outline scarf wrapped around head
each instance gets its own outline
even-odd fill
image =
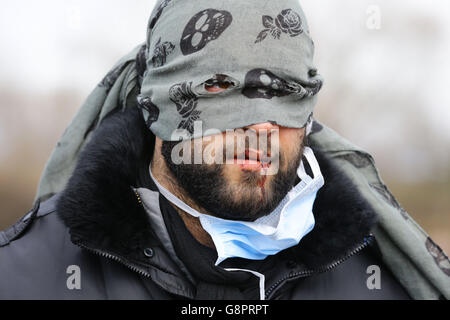
[[[210,134],[205,131],[221,132],[263,122],[272,122],[284,127],[303,128],[312,114],[318,93],[322,86],[323,81],[313,64],[314,46],[305,16],[297,0],[268,1],[254,0],[241,1],[203,0],[190,1],[182,0],[160,0],[149,23],[147,42],[147,64],[138,101],[143,110],[148,125],[154,134],[163,140],[177,140],[180,135],[187,138],[196,138]],[[202,130],[194,130],[195,121],[201,122]]]
[[[181,132],[185,138],[195,138],[203,135],[209,129],[228,130],[268,121],[287,127],[311,129],[313,108],[316,102],[316,95],[322,86],[322,80],[312,62],[314,51],[314,46],[304,14],[297,0],[264,1],[258,0],[239,1],[203,0],[158,0],[149,20],[147,40],[118,61],[88,97],[71,122],[53,151],[42,174],[35,200],[39,198],[44,199],[62,190],[74,170],[79,152],[88,141],[90,136],[108,113],[117,108],[140,107],[148,127],[157,136],[163,140],[178,140]],[[197,120],[202,122],[202,131],[194,134],[194,124]],[[178,133],[177,139],[171,136],[174,132]]]

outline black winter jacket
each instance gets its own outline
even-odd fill
[[[136,188],[147,188],[155,197],[155,211],[167,206],[166,200],[153,189],[148,172],[148,165],[153,153],[154,137],[147,128],[136,107],[118,111],[105,118],[81,153],[76,168],[65,189],[44,201],[37,201],[34,208],[12,227],[0,233],[0,299],[204,299],[202,279],[195,277],[180,257],[175,255],[173,237],[163,225],[169,222],[163,219],[157,222],[150,220],[162,212],[148,214],[136,192]],[[273,262],[263,284],[263,296],[255,295],[256,299],[409,299],[408,295],[382,262],[377,249],[376,239],[370,233],[377,223],[373,211],[347,177],[325,155],[315,152],[325,179],[325,186],[319,191],[314,205],[315,227],[297,246],[287,249],[271,258]],[[374,287],[372,275],[376,268],[381,282]],[[211,294],[215,299],[221,295]],[[251,284],[259,283],[257,278]]]

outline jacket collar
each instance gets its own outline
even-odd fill
[[[158,245],[158,238],[148,222],[148,216],[140,204],[132,187],[148,187],[149,183],[148,165],[153,154],[154,136],[146,126],[138,108],[132,107],[122,111],[117,111],[105,118],[79,156],[77,166],[57,202],[57,211],[70,231],[72,242],[98,250],[108,252],[143,266],[149,262],[142,253],[146,247]],[[309,267],[316,267],[327,264],[344,255],[362,241],[376,223],[374,211],[360,193],[349,177],[345,175],[327,155],[316,151],[312,145],[326,183],[318,193],[313,209],[316,222],[315,228],[296,247],[286,250],[290,258],[296,260]],[[160,267],[164,268],[164,262],[160,261]]]

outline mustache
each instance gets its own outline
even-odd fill
[[[179,164],[192,164],[223,165],[228,164],[241,165],[245,163],[251,163],[262,166],[260,172],[263,175],[273,175],[277,173],[280,166],[280,152],[279,129],[266,130],[242,129],[237,129],[217,135],[205,136],[200,138],[182,141],[174,141],[168,142],[173,148],[171,156],[174,163]]]
[[[252,163],[261,167],[258,171],[261,175],[273,175],[277,173],[279,169],[281,160],[280,157],[280,146],[278,132],[275,134],[259,134],[257,131],[250,135],[247,130],[245,133],[238,133],[216,136],[210,141],[203,145],[202,152],[202,156],[207,164],[226,165],[240,165],[246,163]],[[198,154],[198,158],[201,156]]]
[[[248,130],[244,132],[238,131],[234,133],[215,137],[212,141],[204,145],[203,152],[208,152],[224,163],[231,164],[235,163],[235,160],[254,160],[264,162],[266,163],[278,161],[280,153],[280,144],[277,130],[276,135],[271,133],[263,133],[255,132],[250,135]],[[218,138],[222,141],[217,142]]]

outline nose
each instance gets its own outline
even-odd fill
[[[265,122],[263,123],[255,124],[244,128],[245,130],[252,129],[259,133],[260,130],[264,130],[269,133],[272,131],[270,130],[279,129],[279,127],[277,124],[270,122]]]

